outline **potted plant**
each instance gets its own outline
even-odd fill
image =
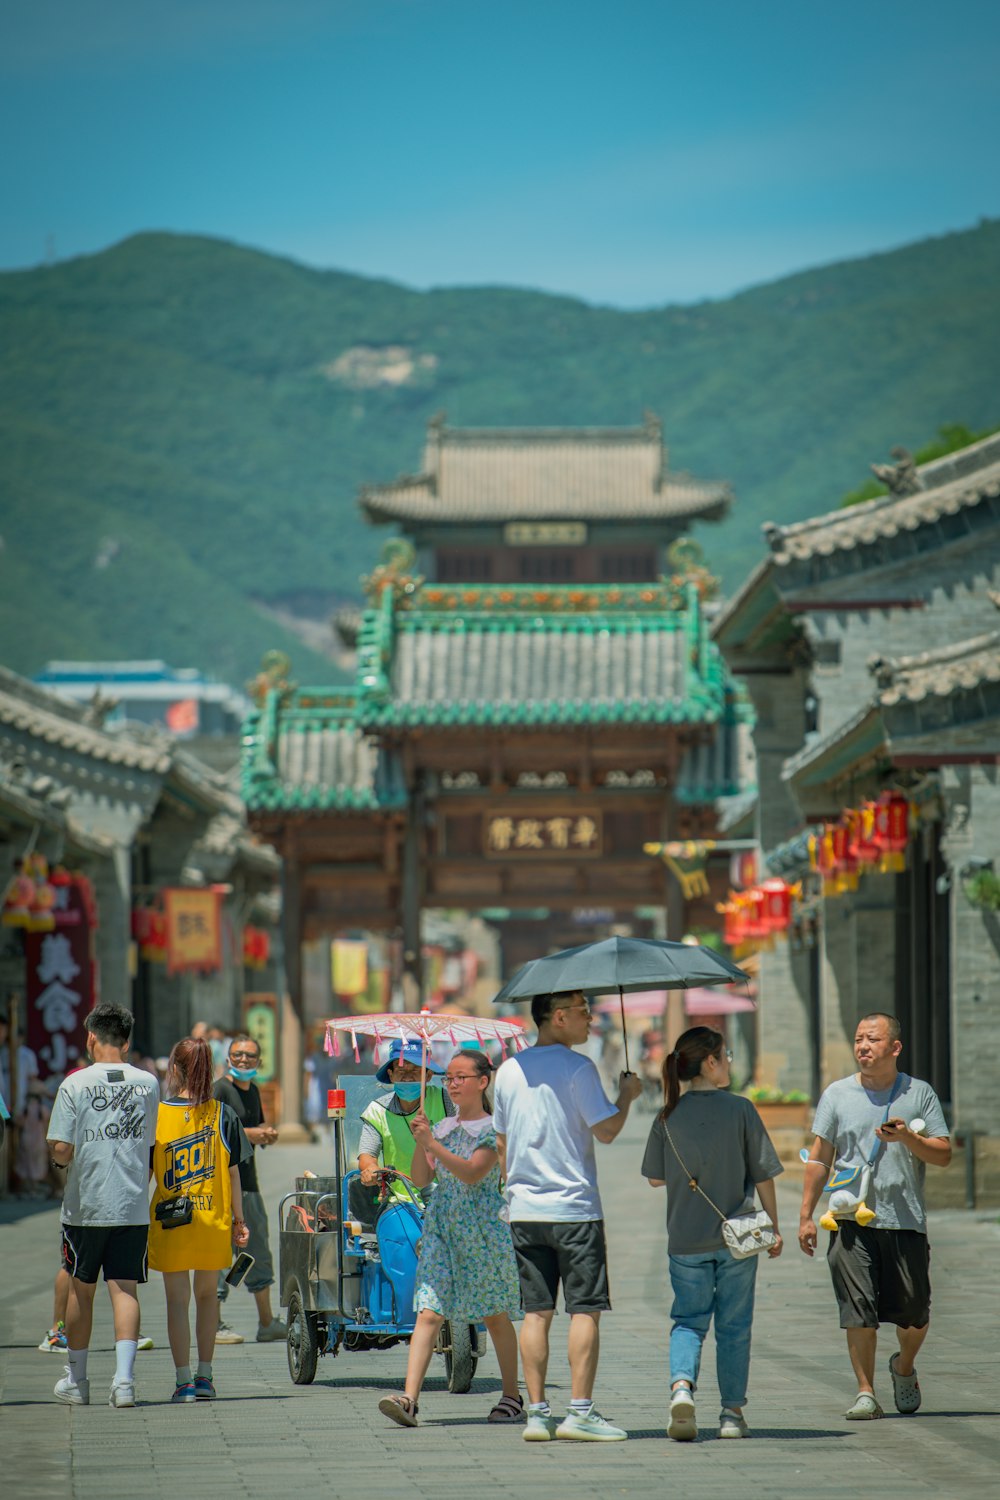
[[[746,1096],[754,1103],[765,1127],[769,1131],[782,1128],[807,1129],[811,1123],[812,1111],[810,1097],[801,1090],[784,1091],[770,1086],[752,1086],[746,1090]]]

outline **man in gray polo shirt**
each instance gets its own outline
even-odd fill
[[[876,1141],[881,1144],[873,1162],[872,1193],[876,1219],[866,1227],[844,1218],[831,1238],[828,1260],[859,1393],[845,1415],[848,1420],[870,1420],[884,1416],[874,1391],[877,1333],[880,1322],[896,1324],[898,1345],[889,1362],[895,1406],[902,1415],[915,1413],[922,1401],[914,1363],[929,1328],[930,1290],[924,1185],[926,1165],[947,1166],[952,1156],[948,1130],[939,1101],[930,1085],[896,1069],[902,1046],[898,1018],[881,1012],[867,1015],[858,1022],[854,1050],[859,1072],[830,1085],[818,1101],[813,1127],[815,1138],[806,1167],[799,1232],[800,1249],[812,1257],[818,1240],[813,1216],[831,1169],[863,1167]],[[920,1119],[924,1127],[915,1132],[910,1125]]]

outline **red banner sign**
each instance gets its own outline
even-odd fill
[[[26,1011],[26,1043],[36,1054],[42,1080],[53,1074],[59,1077],[86,1060],[84,1021],[96,1002],[96,967],[93,955],[93,936],[97,923],[92,887],[85,877],[74,875],[55,885],[54,929],[46,932],[25,931]]]

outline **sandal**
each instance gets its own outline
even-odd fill
[[[519,1396],[509,1396],[503,1395],[492,1409],[487,1418],[488,1422],[495,1424],[512,1424],[519,1423],[524,1415],[523,1399]]]
[[[406,1427],[417,1427],[418,1404],[406,1394],[396,1396],[387,1396],[378,1402],[380,1412],[399,1425]]]

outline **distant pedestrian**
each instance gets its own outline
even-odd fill
[[[225,1029],[217,1022],[211,1022],[207,1027],[205,1038],[209,1044],[212,1054],[214,1074],[216,1079],[224,1076],[226,1069],[229,1044]]]
[[[586,1044],[591,1028],[591,1007],[580,991],[534,997],[531,1013],[539,1032],[536,1045],[501,1064],[496,1077],[494,1116],[501,1170],[506,1178],[511,1227],[517,1260],[525,1315],[521,1336],[521,1354],[529,1403],[524,1440],[617,1441],[629,1436],[595,1412],[592,1393],[597,1368],[600,1312],[610,1308],[603,1213],[597,1182],[594,1142],[610,1143],[617,1137],[642,1086],[636,1074],[621,1073],[616,1103],[606,1098],[595,1063],[571,1050]],[[546,1397],[549,1333],[561,1281],[570,1318],[569,1345],[572,1397],[566,1418],[557,1425]]]
[[[684,1032],[663,1062],[664,1105],[650,1132],[641,1169],[653,1187],[667,1186],[668,1271],[673,1291],[668,1436],[677,1441],[693,1441],[697,1435],[694,1404],[704,1340],[714,1318],[717,1374],[721,1402],[719,1437],[742,1438],[750,1436],[743,1412],[747,1399],[757,1256],[737,1260],[723,1243],[721,1214],[730,1217],[754,1212],[754,1190],[776,1230],[778,1225],[774,1179],[784,1170],[754,1106],[748,1099],[729,1093],[731,1057],[720,1032],[702,1025]],[[779,1256],[783,1247],[780,1233],[768,1256]]]
[[[243,1214],[249,1234],[246,1250],[254,1257],[254,1263],[243,1284],[254,1297],[258,1315],[257,1342],[285,1341],[287,1335],[286,1324],[273,1313],[270,1289],[274,1283],[273,1261],[269,1241],[267,1209],[260,1191],[255,1152],[274,1143],[278,1139],[277,1130],[266,1122],[260,1092],[255,1079],[260,1063],[260,1048],[256,1040],[245,1033],[235,1035],[230,1044],[227,1076],[215,1082],[213,1096],[228,1106],[240,1122],[251,1149],[250,1157],[240,1163],[239,1172],[242,1194]],[[243,1343],[243,1337],[220,1317],[215,1343]],[[218,1297],[221,1308],[229,1293],[224,1270],[218,1274]]]
[[[382,1398],[378,1408],[401,1426],[416,1427],[419,1395],[444,1320],[456,1326],[485,1322],[497,1355],[503,1391],[486,1419],[492,1423],[517,1423],[523,1419],[523,1403],[518,1390],[518,1349],[512,1319],[521,1317],[518,1275],[509,1225],[501,1219],[500,1171],[487,1090],[494,1070],[486,1053],[462,1049],[455,1053],[446,1067],[445,1082],[458,1113],[432,1125],[424,1111],[417,1110],[410,1123],[416,1144],[411,1167],[414,1184],[425,1188],[436,1178],[437,1185],[426,1210],[416,1275],[416,1324],[410,1343],[404,1394]]]
[[[167,1305],[168,1337],[175,1365],[175,1389],[170,1401],[178,1404],[215,1399],[212,1360],[219,1315],[217,1275],[231,1265],[233,1247],[244,1248],[250,1235],[244,1221],[239,1165],[252,1151],[231,1108],[213,1097],[213,1062],[208,1041],[187,1038],[176,1044],[169,1056],[167,1098],[159,1104],[153,1158],[154,1191],[151,1205],[150,1266],[162,1272]],[[159,1206],[180,1198],[190,1205],[189,1221],[167,1229],[157,1216]],[[196,1311],[197,1371],[191,1371],[189,1308],[193,1280]]]
[[[888,1361],[895,1406],[901,1414],[913,1414],[922,1402],[914,1362],[928,1332],[931,1294],[924,1186],[927,1165],[946,1167],[952,1157],[948,1129],[938,1098],[929,1084],[898,1070],[897,1060],[902,1050],[900,1023],[894,1015],[876,1011],[859,1020],[853,1048],[859,1071],[830,1085],[819,1099],[813,1123],[815,1139],[806,1168],[799,1233],[800,1248],[810,1257],[817,1247],[817,1229],[813,1217],[832,1166],[843,1169],[864,1167],[877,1144],[872,1166],[874,1222],[864,1225],[842,1218],[830,1240],[828,1262],[858,1391],[845,1417],[852,1421],[882,1418],[884,1414],[874,1389],[878,1326],[883,1322],[896,1324],[898,1348]],[[916,1132],[910,1126],[919,1119],[923,1128]]]
[[[134,1364],[141,1321],[136,1285],[147,1280],[148,1194],[149,1158],[155,1132],[158,1093],[154,1079],[126,1062],[132,1029],[132,1015],[117,1005],[101,1004],[85,1019],[86,1051],[93,1065],[71,1073],[58,1088],[47,1131],[54,1162],[69,1169],[62,1203],[63,1259],[71,1278],[66,1311],[67,1367],[53,1394],[65,1404],[89,1405],[90,1389],[87,1367],[96,1283],[102,1271],[108,1287],[114,1314],[116,1365],[109,1401],[115,1407],[135,1406]]]
[[[10,1027],[7,1012],[0,1012],[0,1092],[15,1123],[23,1116],[27,1102],[29,1084],[40,1076],[38,1062],[35,1052],[22,1041],[17,1048],[16,1071],[16,1098],[12,1085],[12,1065]]]

